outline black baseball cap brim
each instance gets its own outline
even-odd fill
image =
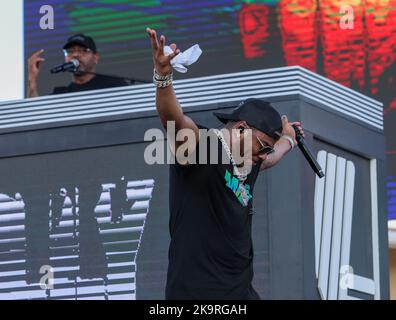
[[[75,45],[83,46],[84,47],[92,50],[92,51],[96,53],[97,52],[97,48],[95,43],[93,39],[91,37],[81,34],[76,34],[78,35],[74,35],[69,38],[63,48],[64,50],[69,48]]]
[[[236,116],[231,113],[213,112],[213,113],[221,122],[225,124],[229,121],[240,121]]]
[[[250,98],[237,105],[239,106],[234,107],[232,112],[212,112],[222,123],[227,124],[228,121],[246,121],[251,126],[263,132],[273,138],[277,140],[282,132],[282,124],[281,117],[277,111],[270,102],[254,98]]]

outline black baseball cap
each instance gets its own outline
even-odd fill
[[[226,124],[229,121],[246,121],[251,126],[261,131],[277,141],[282,133],[282,121],[280,115],[269,102],[254,98],[250,98],[240,103],[231,113],[214,112],[214,115],[222,122]]]
[[[96,53],[97,52],[97,48],[95,43],[93,39],[90,37],[83,34],[77,34],[72,36],[67,40],[67,41],[63,48],[64,49],[66,49],[74,45],[79,45],[90,49],[94,52]]]

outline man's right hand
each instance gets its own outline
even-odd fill
[[[28,60],[28,78],[27,97],[30,98],[39,96],[38,89],[38,84],[37,82],[40,69],[40,64],[46,60],[40,56],[44,51],[43,49],[34,53]]]
[[[164,88],[157,88],[156,93],[156,106],[161,122],[166,130],[168,131],[168,123],[173,121],[176,135],[181,129],[189,129],[193,131],[196,139],[192,139],[189,141],[193,144],[187,148],[190,154],[194,151],[199,139],[199,131],[198,127],[192,119],[185,115],[177,99],[172,84]],[[171,60],[181,52],[174,43],[169,45],[173,52],[166,56],[164,52],[165,41],[165,37],[161,35],[160,39],[157,38],[157,34],[155,30],[147,28],[146,31],[150,38],[152,50],[154,66],[156,72],[163,76],[171,74],[172,70]],[[180,146],[186,142],[183,141],[174,141],[174,146],[172,141],[170,141],[172,151],[176,156]],[[177,160],[181,164],[185,164],[184,159],[181,161]]]
[[[40,69],[40,64],[46,60],[40,56],[45,51],[42,49],[33,54],[28,60],[28,66],[29,80],[32,81],[36,81],[38,77]]]

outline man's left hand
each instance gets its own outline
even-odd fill
[[[288,122],[288,119],[286,115],[283,115],[282,118],[282,122],[283,128],[282,135],[286,135],[290,136],[293,140],[295,145],[297,145],[296,136],[295,131],[293,127],[296,126],[303,137],[305,137],[304,131],[303,130],[301,126],[301,122]]]

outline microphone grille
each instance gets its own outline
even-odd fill
[[[78,60],[76,59],[74,59],[70,61],[74,64],[74,65],[77,69],[78,68],[80,64]]]

